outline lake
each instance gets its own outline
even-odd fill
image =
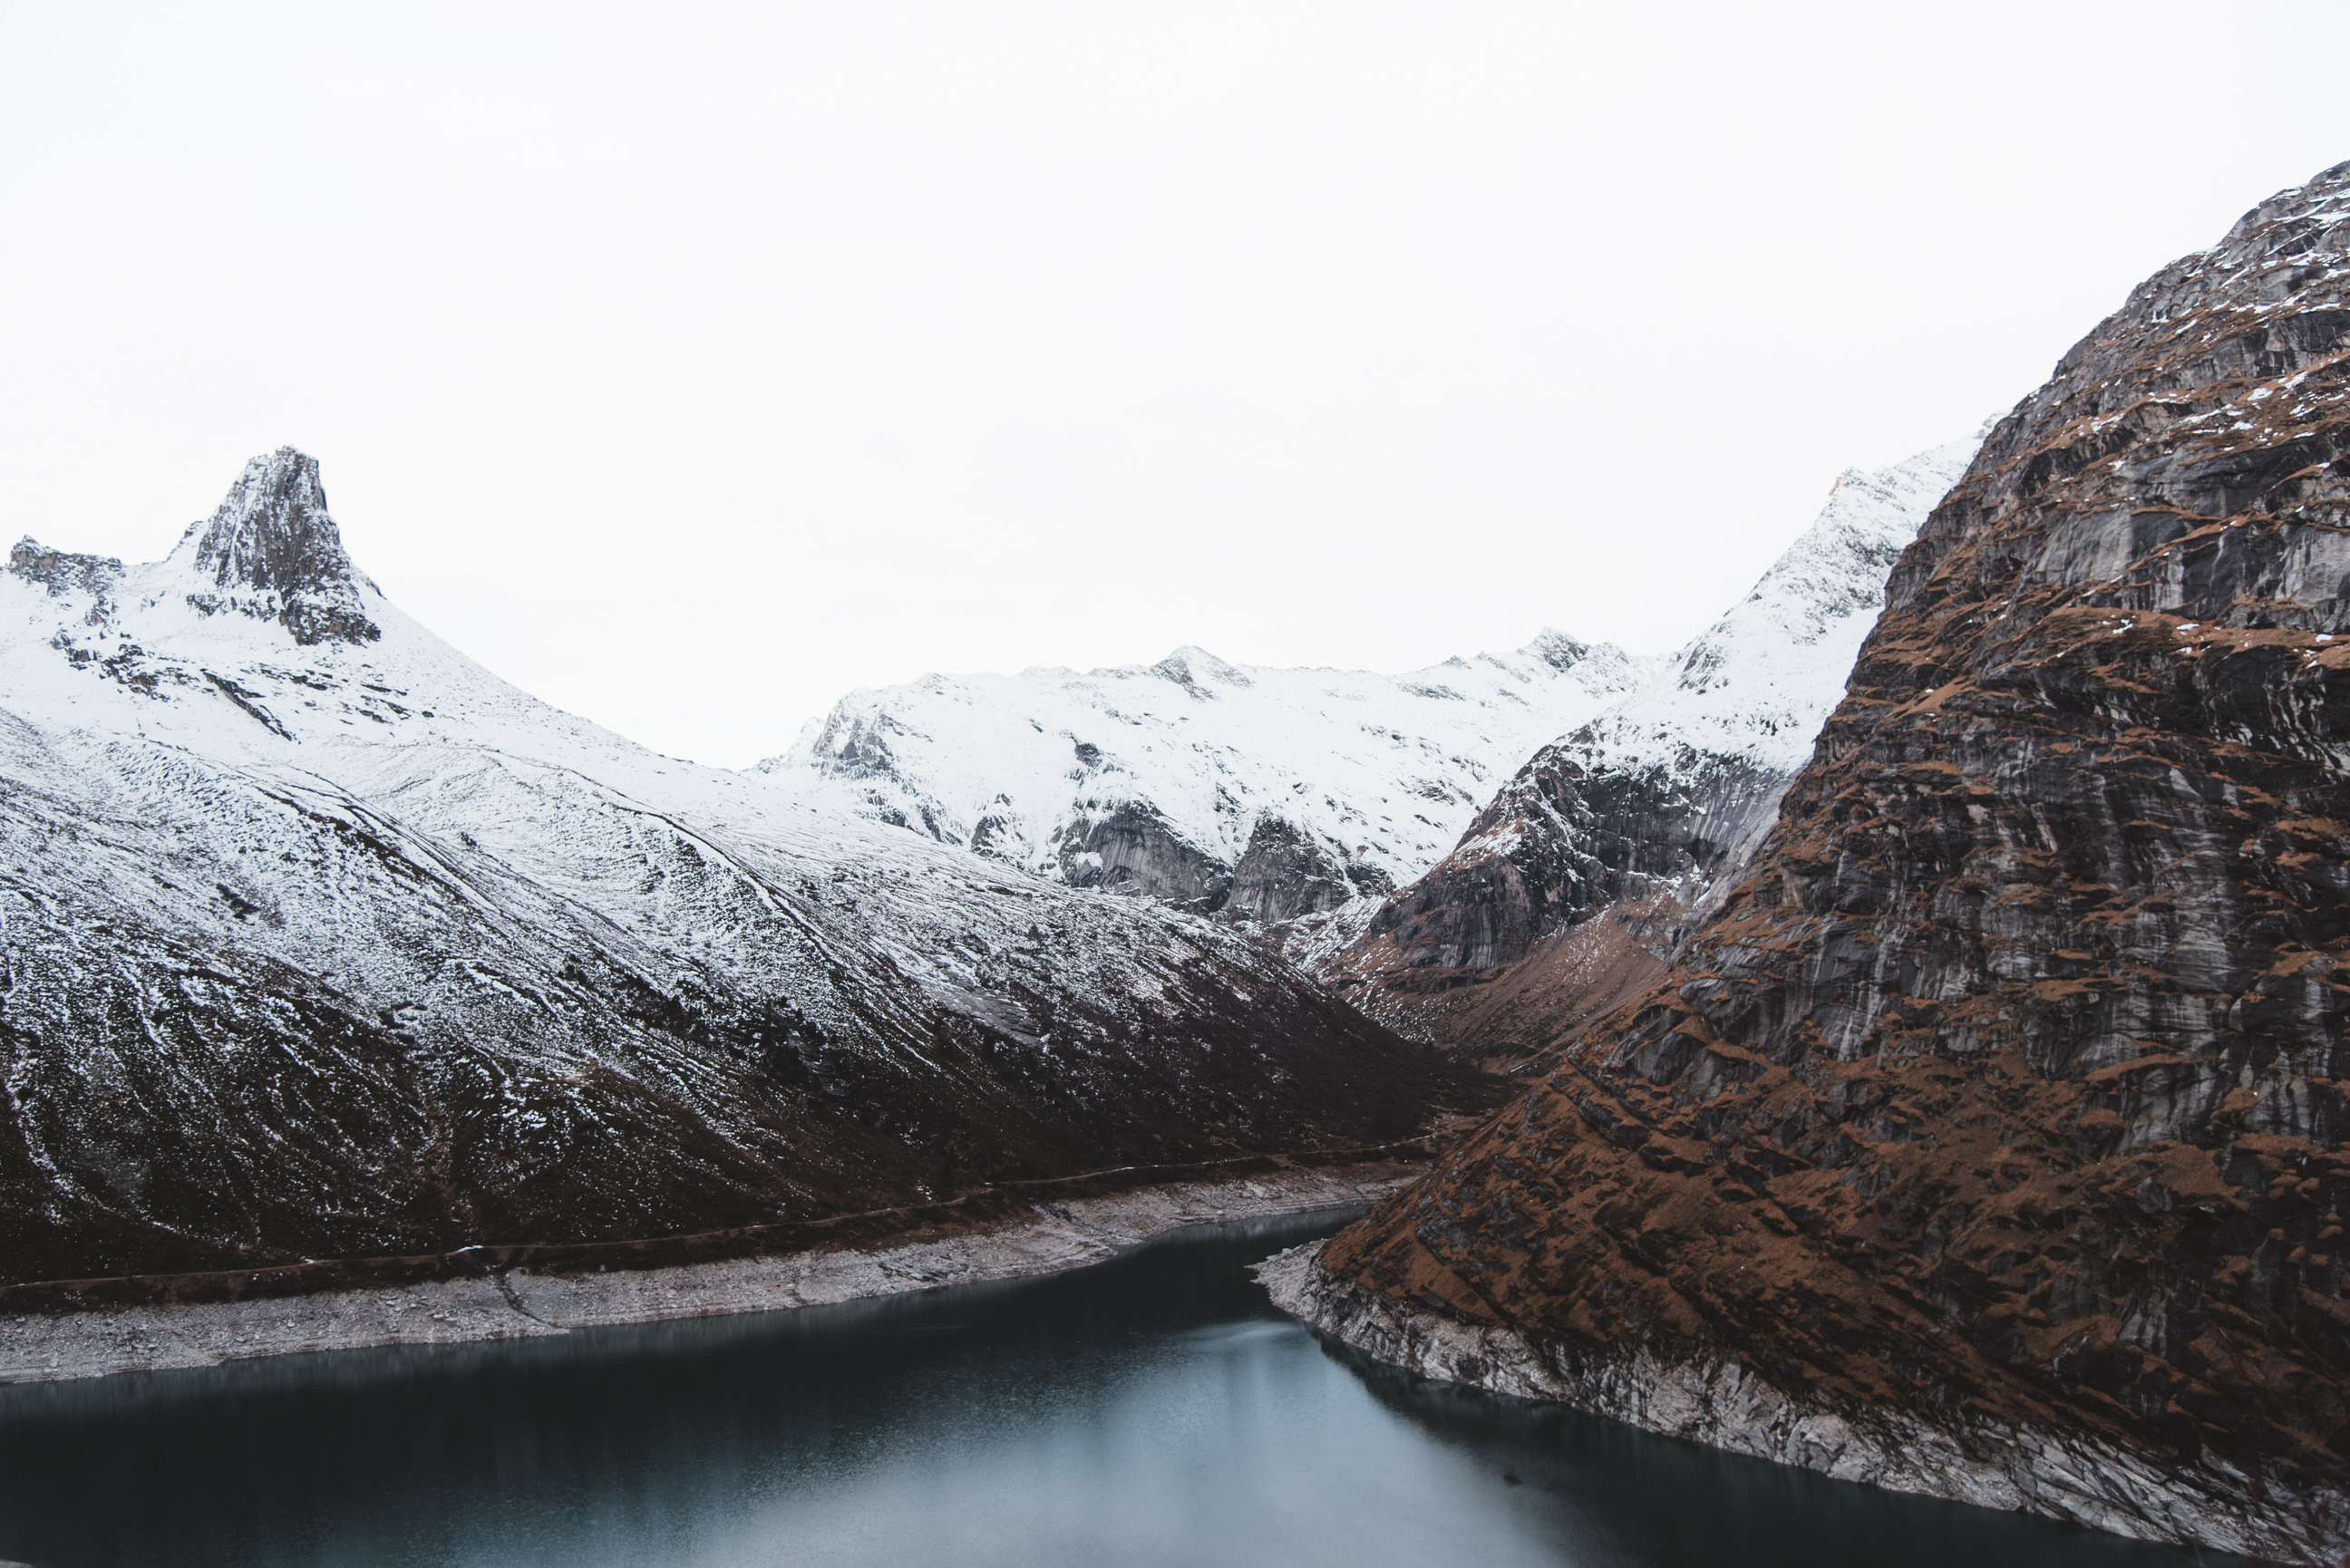
[[[1419,1381],[1362,1363],[1274,1311],[1244,1266],[1346,1219],[1328,1213],[1179,1231],[1102,1266],[1057,1277],[796,1312],[600,1330],[540,1341],[291,1356],[217,1368],[0,1389],[0,1555],[48,1568],[233,1565],[764,1568],[781,1564],[1336,1565],[1816,1568],[1900,1563],[1907,1568],[2154,1568],[2198,1559],[2077,1529],[1887,1493],[1718,1453],[1567,1411]]]

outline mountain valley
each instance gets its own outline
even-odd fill
[[[23,538],[0,574],[0,1308],[64,1323],[98,1299],[162,1307],[237,1295],[237,1281],[481,1272],[520,1324],[569,1286],[506,1278],[531,1248],[554,1275],[653,1268],[940,1235],[952,1206],[1054,1226],[1066,1262],[1135,1238],[1050,1196],[1165,1188],[1170,1223],[1327,1202],[1343,1183],[1246,1186],[1266,1173],[1387,1161],[1364,1217],[1263,1266],[1276,1303],[1370,1360],[1817,1471],[2188,1547],[2310,1564],[2350,1554],[2350,1369],[2343,1037],[2349,1017],[2350,566],[2350,163],[2258,205],[2217,244],[2158,272],[1981,434],[1842,479],[1750,593],[1669,657],[1545,630],[1523,647],[1399,674],[1239,665],[1190,645],[1149,666],[955,675],[850,693],[758,767],[733,773],[660,755],[515,690],[400,612],[348,555],[310,454],[262,455],[161,562],[133,566]],[[740,1279],[712,1313],[775,1304]]]

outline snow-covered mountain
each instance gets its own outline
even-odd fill
[[[1515,653],[1460,659],[1407,675],[1235,666],[1188,646],[1156,664],[1088,671],[1035,668],[1015,676],[932,676],[910,685],[853,692],[763,768],[812,796],[1077,887],[1104,887],[1269,922],[1388,891],[1436,862],[1501,778],[1534,746],[1586,720],[1643,680],[1652,663],[1551,630]]]
[[[1500,979],[1499,972],[1606,906],[1670,891],[1684,916],[1745,861],[1775,818],[1780,799],[1843,693],[1858,647],[1878,615],[1891,566],[1971,460],[1981,438],[1935,448],[1882,472],[1849,471],[1837,481],[1821,514],[1738,603],[1670,659],[1662,675],[1535,753],[1481,812],[1446,857],[1360,926],[1341,919],[1321,940],[1319,966],[1376,1016],[1425,1034],[1432,998]],[[1575,951],[1576,963],[1612,973],[1607,955]],[[1342,954],[1328,939],[1365,932]],[[1467,1000],[1454,996],[1436,1011],[1459,1013]]]
[[[1409,1136],[1451,1070],[1360,1019],[1243,939],[1151,902],[1092,896],[895,828],[829,812],[768,779],[663,758],[510,687],[403,616],[346,556],[310,459],[288,449],[251,463],[218,512],[148,566],[19,543],[0,576],[0,1015],[9,1093],[0,1099],[0,1274],[15,1279],[206,1267],[293,1256],[435,1251],[474,1241],[641,1237],[907,1201],[977,1178]]]

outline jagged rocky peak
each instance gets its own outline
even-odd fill
[[[1545,628],[1521,651],[1542,661],[1553,669],[1564,672],[1596,655],[1627,658],[1612,645],[1587,642],[1553,628]]]
[[[1245,672],[1201,648],[1186,644],[1152,667],[1149,671],[1174,682],[1194,696],[1204,695],[1202,686],[1250,687],[1254,683]]]
[[[288,446],[250,461],[211,520],[192,524],[172,554],[172,562],[206,585],[187,596],[189,604],[208,614],[232,611],[281,623],[303,646],[331,640],[355,643],[378,639],[381,631],[363,608],[360,589],[365,580],[355,569],[328,509],[317,459]]]

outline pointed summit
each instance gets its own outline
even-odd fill
[[[280,622],[304,646],[331,639],[356,643],[376,639],[381,634],[361,607],[359,578],[328,509],[316,459],[289,446],[250,461],[211,520],[192,526],[172,556],[203,584],[187,601],[206,614],[234,611]]]
[[[1533,641],[1518,651],[1527,656],[1538,659],[1558,671],[1565,672],[1592,655],[1599,646],[1572,636],[1554,628],[1544,628]]]
[[[1246,673],[1198,646],[1186,644],[1149,669],[1149,672],[1173,681],[1197,696],[1203,694],[1200,689],[1202,682],[1245,688],[1255,684]]]

